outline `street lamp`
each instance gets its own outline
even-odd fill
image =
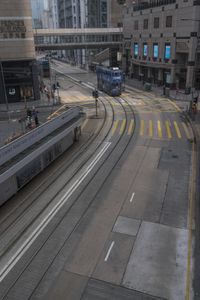
[[[0,68],[2,80],[4,95],[6,106],[7,111],[9,120],[10,122],[10,116],[8,102],[7,94],[6,90],[5,81],[3,69],[2,62],[0,59]]]
[[[192,88],[194,91],[195,87],[196,74],[197,64],[197,60],[198,50],[198,46],[199,36],[197,32],[197,43],[195,51],[195,55],[194,68],[192,80]],[[189,21],[200,22],[200,20],[198,19],[182,18],[181,21]]]

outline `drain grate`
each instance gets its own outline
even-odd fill
[[[173,158],[177,159],[178,157],[178,155],[172,155],[172,159]]]

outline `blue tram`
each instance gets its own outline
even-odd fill
[[[100,91],[104,91],[105,92],[111,96],[117,96],[121,95],[122,90],[122,86],[124,82],[124,75],[122,71],[119,68],[115,67],[111,68],[107,68],[102,66],[98,66],[96,67],[97,79],[97,86]]]

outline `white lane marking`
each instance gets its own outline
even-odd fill
[[[133,199],[135,195],[135,193],[133,193],[130,200],[131,204],[133,201]]]
[[[104,260],[105,261],[107,261],[109,257],[113,247],[115,243],[114,240],[111,244],[106,256]]]
[[[93,161],[86,169],[87,170],[91,169],[91,167],[92,169],[94,165],[98,162],[100,156],[101,157],[103,152],[104,154],[105,152],[109,147],[111,143],[105,143],[104,147],[103,147],[96,157]]]
[[[94,88],[94,84],[90,82],[86,82],[89,83],[87,84]]]
[[[0,282],[4,281],[3,280],[16,264],[20,259],[33,243],[36,239],[57,213],[67,201],[69,198],[75,191],[98,162],[110,146],[111,144],[110,142],[106,142],[104,146],[94,159],[79,177],[62,197],[59,201],[50,211],[43,219],[41,222],[31,234],[23,243],[20,248],[17,249],[15,253],[0,269]]]

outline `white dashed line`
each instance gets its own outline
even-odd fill
[[[133,193],[131,197],[130,202],[131,204],[133,201],[133,199],[135,195],[135,193]]]
[[[111,244],[106,256],[104,260],[105,261],[107,261],[109,257],[113,247],[115,243],[114,240]]]

